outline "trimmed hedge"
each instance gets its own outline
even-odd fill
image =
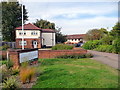
[[[87,58],[92,58],[94,56],[90,53],[86,53],[88,54],[82,54],[78,55],[72,54],[74,55],[66,55],[58,56],[55,58],[59,58],[70,59],[74,58],[74,59]]]
[[[65,44],[58,44],[54,46],[53,45],[52,50],[69,50],[73,49],[74,46]]]
[[[91,50],[96,48],[100,45],[102,44],[101,40],[92,40],[94,41],[89,41],[85,43],[82,47],[85,49],[87,49]]]

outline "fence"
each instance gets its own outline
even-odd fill
[[[16,43],[14,42],[0,42],[0,46],[2,46],[6,44],[7,45],[11,48],[16,48]]]

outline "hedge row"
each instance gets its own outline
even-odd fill
[[[93,41],[89,41],[85,43],[82,47],[85,49],[91,50],[96,48],[103,43],[99,40],[95,40]]]
[[[52,50],[69,50],[73,49],[74,46],[65,44],[58,44],[54,46],[53,45]]]
[[[120,53],[120,39],[118,38],[112,41],[112,45],[110,45],[111,43],[107,45],[108,44],[103,43],[105,44],[103,44],[102,40],[95,40],[86,42],[82,47],[85,49],[92,50],[94,50],[104,52],[115,53],[119,54],[117,53]]]

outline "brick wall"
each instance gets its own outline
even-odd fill
[[[72,49],[74,50],[39,50],[38,53],[38,57],[39,59],[44,58],[55,58],[57,56],[66,55],[79,54],[83,54],[87,53],[87,50],[81,49],[77,49],[79,50]],[[23,52],[27,52],[36,50],[38,49],[28,49],[24,50],[9,50],[9,55],[10,61],[11,59],[14,63],[15,68],[16,66],[20,66],[19,59],[19,54]]]
[[[28,52],[38,50],[37,48],[35,49],[30,49],[20,50],[22,49],[15,50],[11,50],[13,49],[9,50],[9,59],[13,61],[14,65],[14,67],[20,66],[19,58],[19,54],[24,52]]]
[[[0,60],[6,60],[7,58],[7,51],[0,51],[0,57],[1,55]]]
[[[39,57],[37,58],[55,58],[57,56],[66,55],[79,54],[83,54],[87,53],[87,50],[81,49],[77,50],[39,50]]]
[[[35,40],[38,42],[38,48],[41,48],[41,43],[40,39],[24,39],[24,41],[27,41],[27,45],[24,46],[24,48],[27,48],[32,49],[33,48],[32,41]],[[21,47],[23,46],[19,45],[19,41],[22,41],[22,39],[16,39],[16,48],[23,48]]]

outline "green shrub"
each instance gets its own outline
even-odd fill
[[[102,45],[98,46],[98,47],[93,50],[95,50],[103,52],[107,52],[112,53],[114,49],[115,48],[111,45]]]
[[[106,36],[101,39],[103,45],[112,45],[113,39],[114,41],[114,37],[109,35]]]
[[[87,49],[91,50],[98,47],[98,46],[102,44],[101,40],[92,40],[94,41],[89,41],[85,43],[82,47],[85,49]]]
[[[6,49],[11,48],[6,44],[2,46],[0,46],[0,50],[8,50]]]
[[[6,65],[5,64],[1,66],[0,67],[0,77],[3,77],[1,78],[0,78],[0,82],[4,82],[4,80],[8,79],[6,78],[10,76],[10,74]]]
[[[0,63],[0,65],[7,64],[7,60],[1,60]]]
[[[114,51],[112,52],[116,53],[120,53],[120,39],[118,38],[114,40],[113,43]]]
[[[62,44],[58,44],[54,46],[53,45],[52,50],[69,50],[73,49],[73,46],[71,45]]]
[[[94,56],[90,53],[86,53],[88,54],[82,54],[78,55],[72,54],[74,55],[64,55],[58,56],[55,58],[59,58],[70,59],[74,58],[74,59],[87,58],[92,58]]]
[[[8,60],[7,64],[6,64],[9,70],[11,68],[11,66],[12,68],[14,63],[10,60]]]
[[[10,90],[14,90],[19,88],[20,87],[18,81],[17,82],[16,77],[12,76],[9,78],[6,79],[8,80],[5,80],[3,84],[3,88],[9,88]]]

